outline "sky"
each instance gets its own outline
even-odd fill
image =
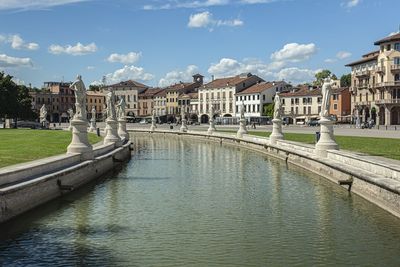
[[[295,84],[312,81],[316,72],[322,69],[329,69],[339,77],[351,71],[345,64],[359,59],[363,54],[375,50],[374,42],[399,30],[399,20],[400,1],[396,0],[146,0],[0,0],[0,71],[13,75],[16,82],[39,87],[48,81],[72,81],[80,73],[86,85],[102,83],[104,75],[106,84],[132,79],[153,87],[162,87],[181,81],[191,81],[191,75],[198,73],[204,75],[206,81],[210,81],[213,74],[215,78],[231,76],[250,71],[266,80],[284,80]]]

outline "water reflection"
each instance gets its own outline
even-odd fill
[[[69,196],[44,213],[40,208],[35,216],[24,217],[10,225],[5,225],[2,232],[14,229],[15,233],[3,236],[0,246],[0,262],[6,265],[78,266],[83,265],[116,266],[282,266],[347,265],[399,266],[398,254],[400,250],[400,221],[357,196],[349,196],[347,192],[327,181],[281,161],[267,158],[257,153],[208,141],[203,142],[175,137],[150,135],[134,137],[135,149],[132,160],[118,173],[110,175],[103,181],[83,193]]]

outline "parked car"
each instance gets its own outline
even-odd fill
[[[39,129],[41,128],[41,124],[39,122],[29,121],[17,121],[17,127],[20,128],[24,128]]]
[[[319,126],[319,121],[317,120],[309,120],[307,124],[309,126]]]
[[[143,124],[147,124],[147,121],[144,119],[143,119],[138,123]]]

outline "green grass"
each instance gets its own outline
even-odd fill
[[[335,136],[336,141],[341,149],[355,152],[359,152],[367,154],[374,156],[380,156],[397,160],[400,160],[400,139],[384,138],[366,137],[344,136]],[[284,133],[285,140],[293,141],[310,144],[315,144],[315,134]],[[268,132],[261,132],[249,131],[249,134],[258,136],[267,137],[272,133]]]
[[[30,130],[22,129],[0,129],[0,168],[6,166],[30,161],[60,154],[66,153],[67,147],[71,141],[71,132],[69,131]],[[103,138],[91,133],[89,135],[89,141],[93,144],[99,142]]]

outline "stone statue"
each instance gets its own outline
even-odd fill
[[[156,121],[156,111],[154,108],[152,111],[152,120]]]
[[[124,118],[125,116],[125,109],[126,105],[125,101],[123,97],[122,96],[119,102],[116,106],[117,106],[117,115],[118,119]]]
[[[45,105],[44,103],[40,109],[40,121],[41,123],[46,122],[47,118],[47,110]]]
[[[241,104],[240,117],[242,119],[244,119],[245,115],[244,117],[245,111],[244,101],[243,100]]]
[[[86,108],[86,89],[84,83],[83,83],[81,75],[78,75],[75,81],[71,84],[70,89],[74,90],[75,96],[75,102],[76,110],[74,118],[84,119],[86,120],[87,119]]]
[[[320,117],[328,118],[330,113],[329,114],[330,106],[330,100],[332,88],[331,86],[331,82],[330,78],[326,78],[324,81],[322,88],[322,103],[321,108]]]
[[[210,121],[211,120],[213,120],[214,114],[214,108],[213,104],[211,104],[209,110]]]
[[[181,122],[185,117],[185,109],[183,106],[181,109]]]
[[[277,91],[274,99],[274,114],[273,118],[276,119],[281,119],[282,115],[282,104],[280,100],[280,97],[278,92]]]
[[[111,119],[115,120],[116,119],[115,104],[115,95],[113,90],[110,86],[109,91],[106,96],[107,114],[107,119]]]
[[[91,115],[92,120],[93,118],[96,119],[96,110],[95,106],[92,106]]]
[[[69,115],[70,121],[73,117],[74,116],[74,112],[72,108],[69,108],[71,109],[67,109],[69,110],[67,111]]]

